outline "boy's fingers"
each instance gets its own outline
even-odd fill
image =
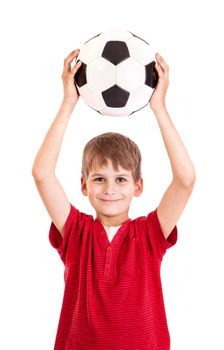
[[[162,69],[158,63],[156,63],[155,67],[158,73],[159,77],[162,77],[163,76],[163,72]]]
[[[156,56],[159,60],[165,63],[166,63],[162,56],[158,53],[157,52]]]
[[[168,65],[162,57],[158,54],[156,55],[156,59],[157,59],[159,64],[163,69],[163,70],[167,71],[169,70],[169,66]]]
[[[158,69],[157,69],[159,76],[165,78],[165,79],[168,78],[169,70],[169,68],[167,64],[161,56],[157,53],[156,56],[157,63]]]
[[[78,57],[78,54],[80,50],[79,49],[75,49],[77,50],[74,50],[66,57],[64,61],[72,61],[77,55]]]
[[[74,59],[75,58],[77,57],[79,53],[79,49],[77,49],[73,51],[64,59],[64,70],[70,71],[71,69],[71,64]]]
[[[81,66],[82,64],[81,60],[80,62],[79,60],[72,69],[71,72],[71,73],[74,77],[75,74]]]

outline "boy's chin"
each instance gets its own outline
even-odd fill
[[[110,218],[115,218],[113,219],[119,218],[117,219],[122,218],[126,219],[126,216],[128,219],[128,210],[122,211],[121,211],[114,209],[114,210],[111,208],[107,208],[103,210],[97,210],[95,209],[97,217],[105,217],[103,216]]]

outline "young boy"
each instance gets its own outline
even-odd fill
[[[69,119],[78,100],[78,94],[73,82],[74,76],[82,63],[77,63],[71,68],[72,61],[79,55],[77,49],[65,59],[62,77],[64,86],[64,97],[61,107],[42,144],[33,165],[33,174],[38,190],[52,220],[50,231],[50,242],[60,255],[65,267],[65,290],[54,350],[170,350],[170,341],[164,306],[160,275],[160,269],[162,258],[168,248],[175,244],[177,237],[176,224],[192,192],[195,180],[195,172],[194,167],[166,109],[165,98],[168,85],[168,66],[158,53],[156,57],[156,67],[159,77],[157,86],[150,100],[150,105],[156,117],[170,161],[173,177],[157,208],[147,216],[131,220],[128,215],[132,197],[141,195],[143,187],[141,173],[141,156],[137,145],[127,137],[116,133],[107,133],[96,137],[89,141],[84,149],[81,184],[82,193],[87,196],[96,212],[96,219],[77,210],[68,200],[55,174],[56,165],[63,138]]]

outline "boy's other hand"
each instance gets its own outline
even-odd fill
[[[64,95],[63,102],[67,103],[71,105],[75,105],[77,103],[79,96],[77,89],[74,83],[74,76],[80,67],[82,63],[80,61],[75,63],[75,64],[72,69],[71,65],[74,59],[76,59],[79,53],[79,49],[77,49],[73,51],[65,58],[64,63],[64,67],[62,75],[63,84],[64,88]]]
[[[151,107],[154,112],[162,108],[165,108],[165,98],[169,83],[169,68],[167,64],[163,58],[157,53],[156,55],[156,59],[157,63],[156,63],[155,67],[158,73],[159,79],[156,87],[151,97],[149,102]]]

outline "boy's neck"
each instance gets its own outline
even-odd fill
[[[112,215],[112,217],[99,214],[97,214],[97,218],[103,225],[108,227],[115,226],[119,226],[121,225],[128,220],[129,220],[129,218],[127,214],[125,215],[113,217]]]

